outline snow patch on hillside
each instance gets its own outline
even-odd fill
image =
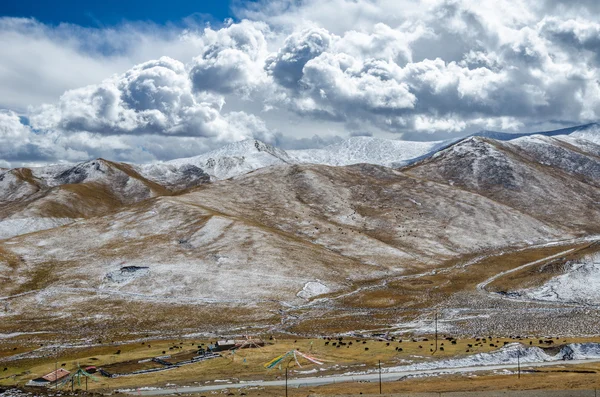
[[[449,141],[437,141],[423,142],[382,139],[369,137],[354,137],[347,140],[327,146],[321,149],[295,150],[288,151],[289,155],[299,163],[320,164],[334,166],[343,166],[364,163],[393,167],[402,165],[410,160],[417,159],[433,152],[447,145]]]
[[[316,296],[326,294],[331,292],[330,288],[318,281],[311,281],[306,283],[301,291],[297,293],[297,296],[304,299],[309,299]]]
[[[283,150],[254,139],[250,139],[226,145],[221,148],[195,157],[172,160],[165,163],[170,165],[179,166],[190,164],[199,167],[212,177],[216,179],[227,179],[232,177],[250,172],[257,169],[279,164],[292,163],[293,159]]]
[[[600,255],[596,255],[579,262],[569,263],[564,274],[553,278],[540,287],[523,290],[519,292],[522,295],[534,300],[575,303],[585,305],[600,305]]]
[[[186,241],[191,247],[195,248],[213,243],[223,235],[227,228],[233,224],[233,220],[222,217],[213,216],[205,223],[203,227],[196,232]]]
[[[149,267],[143,266],[124,266],[117,270],[108,273],[105,278],[107,283],[114,283],[123,284],[128,283],[136,279],[149,275],[150,271]]]
[[[6,239],[23,234],[32,233],[38,231],[50,229],[68,224],[74,222],[75,220],[71,218],[21,218],[19,219],[5,219],[0,221],[0,239]]]
[[[398,372],[420,370],[428,370],[485,366],[515,364],[519,361],[523,364],[530,363],[561,361],[593,359],[600,358],[600,344],[594,343],[570,344],[562,347],[558,353],[554,355],[548,354],[545,350],[538,347],[526,347],[518,343],[514,343],[505,346],[495,351],[487,353],[480,353],[461,358],[443,360],[386,368],[384,372]]]
[[[36,186],[23,180],[23,178],[18,177],[18,172],[14,170],[7,170],[9,171],[0,172],[0,202],[9,202],[18,200],[26,197],[34,193],[38,190]]]

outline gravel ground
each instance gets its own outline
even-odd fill
[[[440,321],[447,320],[454,333],[460,335],[512,335],[518,332],[522,334],[560,336],[587,335],[599,333],[598,323],[600,325],[600,310],[596,307],[578,307],[561,304],[549,304],[534,302],[518,302],[507,299],[494,298],[473,292],[463,292],[455,295],[442,305],[445,309],[440,309]]]

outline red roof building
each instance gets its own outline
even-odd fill
[[[53,371],[46,375],[42,376],[42,379],[46,380],[49,382],[55,382],[59,380],[64,378],[70,374],[70,372],[62,368],[57,369],[59,370]]]

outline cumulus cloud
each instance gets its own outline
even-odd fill
[[[34,165],[39,163],[65,161],[75,161],[87,158],[87,153],[79,151],[67,145],[65,146],[56,143],[57,134],[52,132],[44,133],[36,133],[29,126],[24,124],[19,116],[15,113],[11,111],[0,111],[0,158],[3,162],[3,166]]]
[[[147,161],[193,155],[229,141],[255,137],[290,147],[317,146],[343,135],[397,136],[423,140],[464,135],[479,129],[521,130],[597,120],[600,115],[600,26],[597,2],[588,0],[560,1],[499,0],[492,2],[460,0],[258,0],[236,10],[238,21],[228,20],[221,26],[158,27],[150,25],[125,25],[110,29],[86,29],[70,26],[49,27],[30,20],[0,18],[0,48],[5,55],[0,60],[0,91],[6,99],[0,105],[22,111],[24,100],[38,95],[27,114],[32,126],[19,125],[15,114],[4,115],[3,123],[15,129],[13,140],[27,142],[17,152],[41,159],[93,155]],[[38,143],[51,136],[55,147],[49,154]],[[21,54],[40,52],[39,61]],[[61,95],[50,96],[61,86]],[[15,42],[17,47],[1,44]]]
[[[0,107],[9,108],[22,112],[31,106],[54,102],[65,91],[91,84],[95,84],[116,73],[122,73],[136,64],[164,56],[168,56],[186,63],[199,53],[201,43],[199,39],[200,33],[195,26],[172,27],[158,26],[148,23],[130,23],[108,28],[85,28],[68,24],[60,24],[56,26],[45,25],[33,19],[0,17],[0,51],[3,55],[0,61]]]
[[[324,29],[317,29],[313,28],[294,33],[286,38],[284,46],[266,60],[266,68],[274,78],[276,82],[285,87],[292,88],[296,88],[303,76],[303,70],[305,65],[328,49],[332,41],[332,37],[328,31]]]
[[[394,78],[394,72],[395,65],[381,60],[372,60],[365,62],[355,59],[345,54],[333,54],[327,53],[309,61],[303,70],[302,82],[305,86],[305,90],[310,93],[318,107],[325,107],[333,114],[343,113],[344,118],[351,117],[352,113],[357,111],[364,112],[382,113],[411,109],[415,106],[416,98],[411,92],[407,84]]]
[[[599,115],[595,93],[598,88],[598,62],[591,55],[597,56],[598,24],[589,20],[567,19],[560,15],[548,16],[543,12],[549,9],[523,1],[476,2],[469,0],[455,1],[433,0],[425,2],[353,1],[334,0],[321,2],[310,1],[299,3],[283,1],[268,2],[244,11],[244,15],[262,18],[278,26],[297,18],[301,27],[309,20],[315,27],[290,35],[274,57],[267,60],[267,67],[277,82],[289,90],[274,101],[311,117],[333,118],[348,124],[367,118],[378,128],[395,132],[426,131],[424,126],[431,126],[433,132],[447,126],[448,132],[457,134],[466,130],[494,126],[511,129],[538,123],[545,119],[595,121]],[[349,11],[351,20],[358,18],[359,31],[342,21],[333,21],[325,11],[336,7]],[[590,5],[582,1],[583,9]]]
[[[206,95],[197,97],[192,91],[192,83],[183,63],[167,57],[163,57],[158,60],[150,61],[137,65],[125,73],[106,80],[100,84],[67,91],[56,105],[45,105],[32,112],[31,121],[33,127],[43,130],[59,130],[65,132],[89,132],[107,135],[144,134],[158,134],[180,136],[191,136],[238,140],[242,138],[252,136],[252,131],[256,129],[260,132],[265,128],[255,116],[236,113],[229,115],[221,115],[221,109],[224,102],[222,97]]]
[[[196,91],[210,91],[225,94],[237,92],[247,94],[253,89],[265,84],[266,76],[263,66],[264,60],[268,53],[265,35],[269,30],[266,24],[258,22],[243,21],[236,24],[232,24],[219,30],[214,30],[210,28],[206,28],[202,37],[203,53],[193,59],[190,76]]]

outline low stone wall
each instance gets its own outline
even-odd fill
[[[154,358],[151,360],[164,366],[165,367],[135,371],[127,373],[111,373],[103,369],[99,369],[99,373],[106,377],[113,378],[128,376],[140,375],[141,374],[157,372],[169,370],[181,367],[182,366],[200,362],[216,358],[221,357],[219,354],[209,353],[202,356],[195,357],[190,360],[174,363],[170,363],[163,360],[159,358]]]

